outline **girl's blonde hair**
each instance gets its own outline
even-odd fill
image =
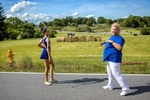
[[[111,25],[111,29],[113,27],[117,27],[120,34],[120,25],[117,23],[115,23]]]

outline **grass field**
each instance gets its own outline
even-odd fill
[[[106,71],[105,62],[102,62],[102,57],[104,46],[101,47],[99,46],[100,42],[56,42],[56,38],[51,38],[52,46],[52,56],[56,66],[55,68],[55,72],[80,73],[106,73]],[[44,72],[44,67],[43,62],[39,57],[41,53],[42,49],[38,47],[37,48],[37,44],[40,39],[26,39],[22,40],[14,40],[0,41],[0,71],[25,71],[40,72]],[[126,42],[123,49],[123,61],[121,66],[121,70],[124,74],[128,73],[133,74],[150,74],[150,62],[149,64],[150,58],[150,40],[150,36],[145,36],[139,35],[139,31],[134,31],[132,30],[133,33],[137,33],[138,35],[139,36],[134,36],[129,33],[131,31],[126,32],[124,30],[122,35],[126,41]],[[85,36],[87,37],[92,35],[95,36],[101,36],[102,40],[107,40],[110,36],[110,34],[96,33],[76,33],[76,36]],[[7,54],[7,51],[9,48],[13,50],[14,58],[14,69],[10,69],[9,66]],[[65,37],[67,36],[67,32],[59,32],[58,37]]]

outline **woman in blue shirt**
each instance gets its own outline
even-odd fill
[[[104,43],[105,45],[105,46],[103,54],[103,61],[107,61],[107,65],[105,66],[107,66],[108,80],[108,84],[102,88],[112,90],[114,86],[114,77],[120,85],[122,89],[122,93],[121,91],[120,95],[125,95],[130,91],[129,87],[126,82],[120,71],[120,66],[122,59],[122,49],[125,42],[125,40],[120,35],[120,25],[118,23],[114,23],[113,25],[112,23],[111,30],[112,36],[106,41],[101,43],[100,45],[101,47]]]

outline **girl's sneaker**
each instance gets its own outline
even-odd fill
[[[57,83],[58,81],[54,79],[49,82],[53,83]]]
[[[44,84],[49,86],[53,84],[50,82],[44,82]]]

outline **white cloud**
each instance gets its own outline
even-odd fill
[[[31,14],[27,13],[21,14],[18,13],[17,15],[7,14],[6,16],[7,18],[12,17],[17,17],[23,21],[27,21],[32,22],[36,24],[38,24],[43,21],[49,21],[54,20],[52,19],[56,17],[54,17],[49,14],[39,13],[41,14]]]
[[[26,12],[27,13],[21,14],[18,13],[17,15],[7,14],[6,16],[7,18],[12,17],[17,17],[23,21],[27,21],[32,22],[36,24],[38,24],[43,21],[49,21],[54,20],[52,19],[56,17],[54,17],[49,14],[39,13],[41,14],[30,14]]]
[[[19,12],[23,10],[25,9],[23,8],[29,7],[33,5],[36,5],[38,3],[34,2],[26,1],[22,1],[18,3],[13,5],[10,9],[10,12]]]
[[[72,14],[72,16],[76,16],[80,13],[76,12]]]
[[[38,14],[31,14],[26,13],[22,14],[17,14],[17,17],[24,21],[28,21],[37,22],[44,21],[48,21],[52,20],[53,17],[51,15],[42,13]]]
[[[130,16],[128,15],[126,16],[122,17],[124,18],[128,18]]]
[[[36,9],[34,8],[36,7],[33,7],[29,9],[33,10]]]
[[[91,14],[85,17],[87,17],[88,18],[96,16],[92,14]]]
[[[14,15],[8,14],[7,13],[6,18],[12,17]]]

